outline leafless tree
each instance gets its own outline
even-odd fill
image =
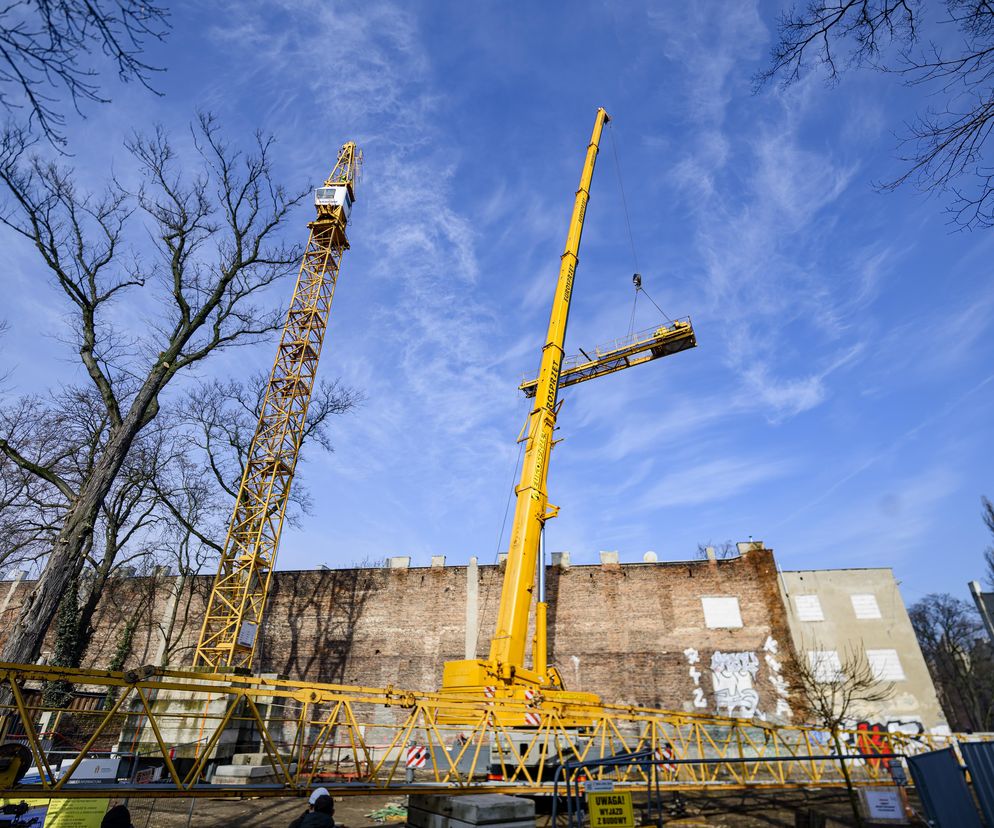
[[[199,460],[198,466],[205,475],[203,485],[215,491],[213,501],[221,507],[221,525],[226,527],[243,476],[251,442],[261,413],[269,378],[257,373],[246,382],[238,380],[204,382],[187,395],[179,408],[177,416],[182,423],[181,444],[173,456]],[[300,445],[315,443],[325,452],[333,451],[328,428],[330,418],[349,412],[362,402],[363,394],[336,381],[315,384]],[[298,470],[290,495],[291,500],[286,519],[295,526],[301,514],[309,511],[311,499]],[[219,534],[209,541],[219,553],[225,537]],[[167,504],[172,502],[173,494],[162,492]],[[188,482],[188,473],[179,476]]]
[[[33,662],[68,584],[77,579],[90,551],[100,513],[137,438],[159,414],[160,396],[176,376],[218,350],[255,340],[279,327],[283,313],[266,305],[262,292],[296,270],[301,247],[280,242],[278,228],[306,193],[291,193],[273,180],[271,162],[272,139],[259,135],[250,154],[233,149],[222,137],[214,120],[205,114],[193,130],[197,164],[179,157],[161,128],[149,136],[135,135],[126,145],[144,180],[135,193],[113,180],[103,194],[87,194],[78,187],[71,171],[29,155],[31,142],[23,132],[7,132],[0,143],[0,187],[8,196],[0,222],[31,241],[67,305],[70,333],[88,379],[100,399],[100,416],[106,419],[105,435],[94,451],[88,471],[75,486],[60,473],[57,457],[33,454],[16,429],[0,435],[0,454],[39,480],[64,504],[44,566],[6,641],[2,656],[6,661]],[[150,252],[139,248],[151,236]]]
[[[204,382],[159,416],[136,439],[101,510],[86,561],[77,579],[69,584],[59,606],[50,664],[80,667],[89,653],[98,611],[106,617],[107,588],[124,573],[142,572],[142,578],[126,577],[129,611],[121,642],[162,643],[161,664],[166,665],[184,657],[196,604],[205,598],[209,579],[196,577],[220,551],[266,387],[266,378],[258,374],[248,381]],[[108,427],[96,390],[68,388],[59,396],[59,407],[47,408],[35,399],[20,400],[21,407],[0,411],[0,422],[15,413],[31,424],[34,448],[43,447],[48,461],[61,457],[60,475],[75,486],[88,475]],[[22,494],[34,477],[11,462],[0,460],[0,492],[11,490],[9,511],[0,500],[0,526],[6,515],[32,528],[14,533],[17,540],[0,538],[0,551],[6,564],[30,566],[46,554],[55,527],[52,518],[66,508],[63,501],[48,506]],[[329,451],[328,418],[352,409],[360,395],[334,381],[317,385],[310,409],[304,438]],[[298,476],[288,519],[295,522],[308,509],[310,499]],[[49,686],[45,701],[63,706],[72,688],[63,682]],[[119,660],[127,656],[123,648],[113,656]]]
[[[157,620],[165,646],[162,665],[173,664],[186,654],[183,643],[191,608],[209,583],[194,576],[222,552],[227,529],[267,387],[267,377],[258,374],[246,382],[213,380],[202,384],[185,396],[176,413],[177,430],[172,452],[153,480],[157,495],[170,516],[159,559],[173,564],[179,572],[165,616]],[[313,392],[301,445],[316,443],[323,451],[333,451],[328,429],[330,418],[350,411],[363,400],[361,393],[336,382],[319,382]],[[302,514],[309,512],[311,500],[298,468],[290,495],[291,501],[285,519],[293,526]]]
[[[715,543],[710,540],[706,542],[697,544],[696,558],[703,560],[709,559],[709,548],[717,560],[725,560],[738,556],[738,550],[736,544],[729,540],[719,543]]]
[[[769,66],[756,76],[757,88],[777,78],[786,86],[798,80],[813,63],[834,83],[844,69],[867,66],[898,75],[907,85],[924,88],[932,104],[921,111],[902,141],[905,171],[878,186],[890,190],[912,180],[922,189],[951,193],[951,220],[962,228],[994,226],[994,166],[988,142],[994,123],[994,4],[987,0],[809,0],[801,10],[795,7],[781,15]],[[957,27],[960,33],[955,46],[947,49],[936,43],[943,25]]]
[[[829,733],[837,755],[845,755],[842,732],[859,716],[870,714],[873,707],[889,699],[894,694],[894,684],[878,679],[862,648],[849,646],[841,655],[814,646],[808,651],[809,659],[799,658],[789,667],[792,687],[799,696],[805,709],[806,718],[822,727]],[[847,761],[839,761],[847,787],[851,806],[858,826],[863,824],[858,798],[853,785]]]
[[[994,655],[975,607],[969,603],[947,594],[929,594],[914,604],[909,611],[911,621],[949,723],[956,732],[989,731],[994,725]]]
[[[107,102],[92,55],[102,52],[121,81],[134,81],[150,89],[150,80],[156,69],[142,58],[143,46],[149,40],[161,40],[167,32],[168,14],[165,7],[141,0],[11,0],[0,9],[0,106],[9,111],[25,111],[27,126],[36,128],[53,144],[64,145],[65,109],[71,107],[78,111],[85,102]]]

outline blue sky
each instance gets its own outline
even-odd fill
[[[906,190],[881,195],[872,184],[899,171],[894,134],[921,98],[877,73],[851,73],[834,89],[814,77],[790,89],[752,94],[750,78],[764,64],[778,7],[767,4],[606,4],[326,3],[177,3],[172,37],[151,56],[168,70],[158,81],[162,98],[131,87],[111,87],[115,102],[72,122],[71,147],[83,177],[98,185],[109,169],[128,174],[121,138],[158,121],[179,134],[198,108],[216,111],[229,135],[249,137],[256,127],[276,133],[279,172],[292,185],[322,180],[344,139],[360,141],[367,160],[320,372],[363,389],[368,401],[332,427],[335,454],[307,456],[302,472],[314,498],[314,513],[282,539],[280,567],[341,566],[391,555],[493,562],[517,454],[515,440],[528,409],[515,386],[536,368],[572,199],[597,105],[614,116],[594,177],[568,335],[568,353],[626,334],[632,305],[632,262],[611,141],[617,147],[644,287],[669,316],[692,315],[698,349],[566,391],[549,497],[563,511],[548,527],[548,547],[592,563],[603,549],[637,561],[651,548],[663,559],[691,558],[699,541],[763,539],[784,568],[893,566],[909,602],[932,590],[965,593],[965,581],[982,575],[981,493],[993,496],[994,349],[992,345],[994,232],[951,233],[938,198]],[[61,308],[30,250],[7,234],[5,361],[15,366],[12,391],[37,391],[73,377],[72,357],[52,335]],[[274,345],[218,356],[205,371],[239,377],[270,366]],[[313,208],[304,206],[286,233],[302,240]],[[641,301],[638,328],[661,321],[651,304]]]

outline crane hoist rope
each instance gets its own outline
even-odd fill
[[[346,232],[363,155],[353,141],[342,145],[335,168],[315,194],[316,218],[308,224],[310,234],[249,452],[228,531],[202,625],[193,666],[219,671],[251,667],[264,613],[291,485],[303,437],[320,354],[344,251],[350,248]]]
[[[610,137],[615,164],[615,168],[623,207],[623,213],[625,218],[633,259],[634,272],[637,276],[640,270],[636,248],[623,181],[613,126],[609,126],[608,132]]]
[[[547,493],[548,473],[558,413],[560,388],[696,346],[696,340],[690,320],[681,320],[637,336],[625,338],[574,366],[564,359],[564,343],[590,186],[603,130],[610,117],[602,107],[596,117],[572,211],[565,248],[562,255],[538,377],[521,385],[522,392],[535,399],[525,430],[523,458],[495,630],[488,658],[450,661],[444,665],[441,695],[455,697],[512,698],[549,706],[599,706],[601,701],[594,694],[566,691],[557,669],[548,663],[542,552],[545,522],[558,514],[558,507],[549,504]],[[525,663],[530,615],[538,575],[540,580],[530,669]],[[463,715],[456,708],[439,710],[438,721],[461,722]],[[516,712],[501,725],[530,726],[529,715]]]

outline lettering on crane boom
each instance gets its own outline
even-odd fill
[[[543,432],[540,436],[539,444],[534,465],[532,479],[532,490],[529,498],[534,501],[540,500],[541,496],[541,492],[542,474],[545,462],[545,458],[547,450],[548,436]]]
[[[592,792],[588,790],[587,795],[587,800],[590,816],[590,828],[635,828],[631,793],[627,791],[621,792]]]
[[[568,265],[567,270],[567,276],[563,296],[563,302],[568,305],[570,301],[572,288],[575,276],[575,262],[571,261]]]

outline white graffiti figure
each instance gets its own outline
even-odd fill
[[[716,703],[719,713],[724,709],[728,716],[754,717],[759,700],[759,694],[754,688],[754,681],[759,668],[759,662],[755,652],[740,652],[724,653],[717,651],[712,654],[711,663],[712,679]]]

